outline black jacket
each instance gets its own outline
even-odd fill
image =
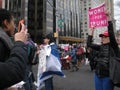
[[[4,41],[0,39],[0,62],[5,62],[8,58],[10,54],[10,49],[5,45]]]
[[[110,38],[110,44],[112,49],[113,49],[116,56],[117,57],[119,57],[120,59],[120,50],[118,46],[118,44],[115,38],[113,26],[113,24],[110,20],[109,22],[108,31]]]
[[[110,39],[110,43],[101,45],[93,44],[92,41],[92,36],[88,36],[88,40],[87,43],[88,47],[92,47],[91,48],[96,50],[100,52],[99,53],[96,59],[97,63],[96,67],[95,68],[96,71],[95,71],[98,76],[103,77],[109,76],[109,68],[110,56],[112,56],[111,51],[112,48],[115,52],[117,56],[118,54],[120,57],[120,53],[118,53],[119,48],[118,50],[118,45],[115,39],[115,37],[113,31],[113,26],[111,22],[108,22],[109,26],[108,24],[108,28]]]
[[[92,47],[90,48],[97,50],[95,51],[99,51],[97,58],[95,59],[96,63],[95,71],[98,76],[101,77],[105,77],[109,76],[109,44],[98,45],[96,44],[92,44],[92,36],[89,36],[88,38],[87,45],[88,47]]]
[[[0,42],[0,61],[3,61],[1,62],[0,63],[0,90],[6,88],[19,82],[22,81],[25,75],[26,63],[28,59],[27,49],[24,43],[19,41],[20,42],[15,42],[15,43],[14,47],[10,50],[9,49],[5,47],[5,45],[2,41],[1,39]]]
[[[120,47],[119,49],[118,44],[115,38],[114,32],[113,29],[113,23],[110,21],[109,20],[108,32],[110,36],[110,41],[111,47],[110,52],[111,50],[110,55],[111,53],[110,58],[110,65],[109,63],[110,67],[110,78],[116,86],[120,87]]]

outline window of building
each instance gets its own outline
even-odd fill
[[[84,23],[87,24],[87,22]]]
[[[87,20],[87,18],[83,19],[86,20]]]
[[[87,31],[87,29],[84,30]]]
[[[84,35],[84,33],[81,34]]]

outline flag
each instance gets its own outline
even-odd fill
[[[53,75],[57,75],[62,77],[66,77],[65,76],[62,71],[61,68],[61,64],[59,54],[59,50],[58,52],[57,45],[55,44],[51,44],[49,48],[50,50],[51,48],[50,52],[51,52],[49,56],[46,56],[46,71],[41,74],[38,74],[38,77],[39,81],[38,79],[39,86],[38,84],[39,89],[38,90],[42,87],[40,86],[43,86],[43,82],[49,78],[53,77]],[[49,51],[48,49],[47,52]]]

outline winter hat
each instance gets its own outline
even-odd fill
[[[102,36],[109,37],[108,30],[105,31],[101,34],[99,34],[99,37],[104,37]]]

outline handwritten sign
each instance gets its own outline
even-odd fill
[[[89,12],[89,28],[92,28],[93,26],[97,27],[101,27],[108,26],[108,23],[107,18],[105,14],[105,4],[103,4],[95,8],[90,9]]]

